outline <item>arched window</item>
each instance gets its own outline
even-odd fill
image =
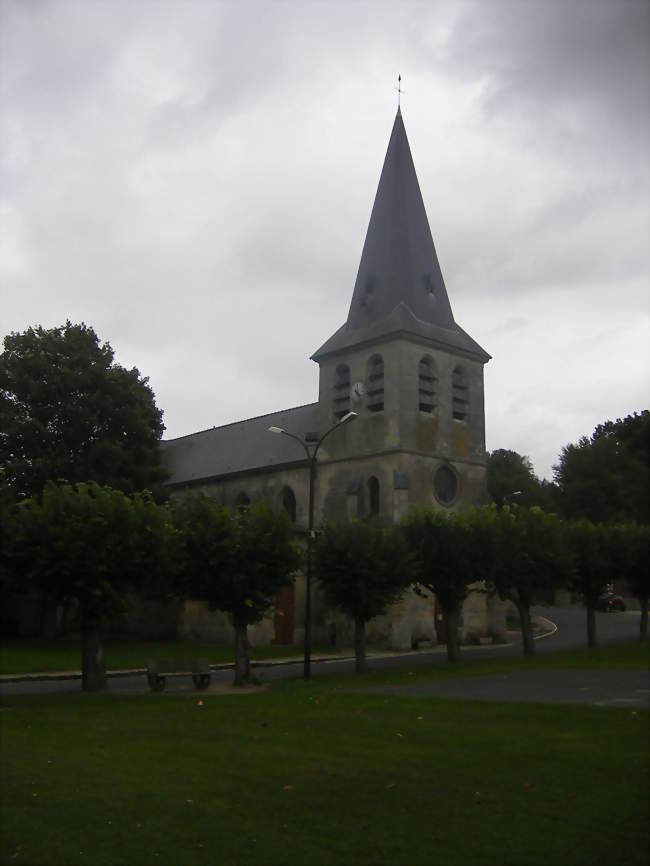
[[[370,411],[375,412],[383,411],[384,407],[384,363],[381,355],[375,355],[370,358],[367,367],[367,407]]]
[[[465,372],[461,367],[457,367],[453,370],[452,377],[452,407],[453,419],[461,421],[466,421],[469,410],[469,389]]]
[[[368,479],[367,485],[368,489],[369,509],[369,515],[372,517],[379,516],[380,510],[380,488],[378,479],[373,476]]]
[[[250,497],[243,491],[236,496],[235,502],[235,507],[239,510],[243,510],[247,509],[250,505]]]
[[[336,418],[340,419],[350,411],[350,371],[347,365],[341,364],[336,367],[333,394],[333,413]]]
[[[418,398],[419,410],[426,413],[432,413],[437,404],[437,378],[435,374],[435,362],[428,356],[424,356],[419,363],[419,385]]]
[[[282,492],[282,506],[289,516],[292,523],[296,523],[296,500],[295,495],[291,487],[285,486]]]

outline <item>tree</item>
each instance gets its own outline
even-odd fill
[[[484,574],[493,584],[502,600],[510,600],[517,607],[521,626],[524,655],[533,655],[535,651],[530,614],[530,608],[539,594],[550,587],[564,585],[568,579],[571,571],[571,558],[562,523],[556,515],[546,513],[538,507],[529,508],[510,506],[499,511],[483,509],[477,519],[486,523],[488,528],[483,530],[484,537],[492,534],[492,544],[484,546]]]
[[[314,559],[315,574],[329,603],[342,611],[354,621],[355,633],[355,667],[357,672],[367,671],[365,647],[365,627],[369,620],[385,612],[386,608],[401,597],[414,578],[413,561],[401,531],[396,527],[383,527],[375,521],[355,521],[347,523],[326,524],[317,540]]]
[[[442,610],[446,632],[448,661],[457,662],[459,658],[458,636],[457,631],[460,608],[468,593],[468,587],[475,579],[471,544],[472,532],[467,515],[447,513],[432,509],[412,510],[403,526],[408,544],[416,559],[416,577],[419,584],[435,594]]]
[[[148,488],[153,489],[165,479],[161,465],[159,443],[164,427],[161,414],[147,380],[135,369],[128,370],[114,363],[114,352],[108,343],[100,344],[94,330],[84,324],[74,325],[68,321],[64,326],[47,330],[40,327],[4,337],[4,350],[0,355],[0,471],[4,482],[21,498],[40,494],[48,480],[65,480],[71,483],[93,481],[126,492]]]
[[[235,685],[244,685],[250,681],[250,661],[247,628],[263,619],[271,608],[280,589],[291,581],[291,575],[300,567],[301,557],[289,518],[284,511],[274,512],[266,503],[258,503],[246,508],[233,511],[218,505],[208,496],[188,497],[173,504],[176,525],[184,539],[180,583],[183,594],[206,601],[210,609],[219,609],[230,614],[235,634]]]
[[[571,588],[582,594],[587,613],[587,634],[589,647],[597,647],[595,610],[598,598],[612,579],[611,530],[602,524],[594,524],[585,519],[568,523],[568,536],[573,554],[574,567]]]
[[[173,538],[173,529],[166,507],[156,505],[149,493],[137,493],[130,497],[123,493],[94,483],[73,485],[48,482],[41,496],[22,500],[10,516],[8,537],[1,557],[15,585],[35,585],[48,597],[58,603],[76,603],[80,610],[82,630],[82,689],[97,690],[106,688],[106,680],[101,631],[105,618],[122,611],[127,591],[140,588],[147,578],[152,584],[166,572],[168,546]]]
[[[646,641],[648,636],[648,607],[650,592],[650,570],[649,565],[650,527],[647,523],[640,525],[632,522],[613,527],[612,533],[613,539],[613,562],[615,570],[620,569],[632,594],[638,599],[641,611],[640,628],[640,641]]]
[[[0,598],[4,601],[4,594],[11,586],[13,575],[11,567],[10,552],[13,542],[13,529],[15,518],[16,504],[9,490],[0,486]]]
[[[541,481],[535,474],[530,459],[514,451],[505,449],[497,449],[488,454],[486,480],[488,491],[493,501],[500,507],[516,501],[517,504],[530,506],[537,505],[547,510],[552,510],[555,486],[545,480]]]
[[[577,444],[570,444],[562,449],[559,462],[553,469],[559,490],[559,503],[563,514],[570,518],[586,518],[595,523],[635,521],[646,523],[650,521],[648,492],[650,443],[650,412],[645,410],[614,421],[608,421],[596,427],[591,437],[582,437]]]

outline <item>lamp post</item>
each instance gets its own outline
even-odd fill
[[[504,495],[503,500],[503,506],[508,505],[508,501],[514,497],[519,496],[523,494],[523,490],[518,490]]]
[[[317,433],[306,433],[304,439],[279,427],[274,426],[268,427],[268,432],[287,436],[298,442],[303,448],[307,457],[309,468],[308,530],[307,549],[305,610],[304,657],[304,679],[310,679],[311,657],[311,589],[312,549],[314,537],[314,492],[316,475],[317,455],[319,448],[329,434],[344,424],[353,420],[357,417],[357,413],[351,411],[345,415],[319,438]]]

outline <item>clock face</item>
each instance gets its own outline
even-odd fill
[[[352,393],[354,400],[359,400],[363,398],[364,392],[364,384],[361,382],[356,382],[352,387]]]

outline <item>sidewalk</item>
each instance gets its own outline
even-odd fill
[[[82,674],[80,670],[69,671],[17,673],[0,675],[0,685],[10,683],[82,679]],[[366,655],[369,660],[398,657],[405,658],[426,654],[446,654],[446,644],[438,644],[411,650],[366,649]],[[316,653],[311,655],[311,664],[341,662],[355,659],[354,649],[345,647],[338,654]],[[303,656],[292,656],[261,660],[251,659],[251,668],[262,668],[303,663]],[[147,668],[110,670],[105,673],[108,678],[115,678],[147,675]],[[508,639],[506,643],[498,644],[488,643],[467,645],[473,650],[492,649],[496,646],[503,647],[512,645],[514,636],[520,632],[508,632]],[[234,661],[209,665],[212,671],[234,670]],[[548,636],[544,633],[541,637]]]

